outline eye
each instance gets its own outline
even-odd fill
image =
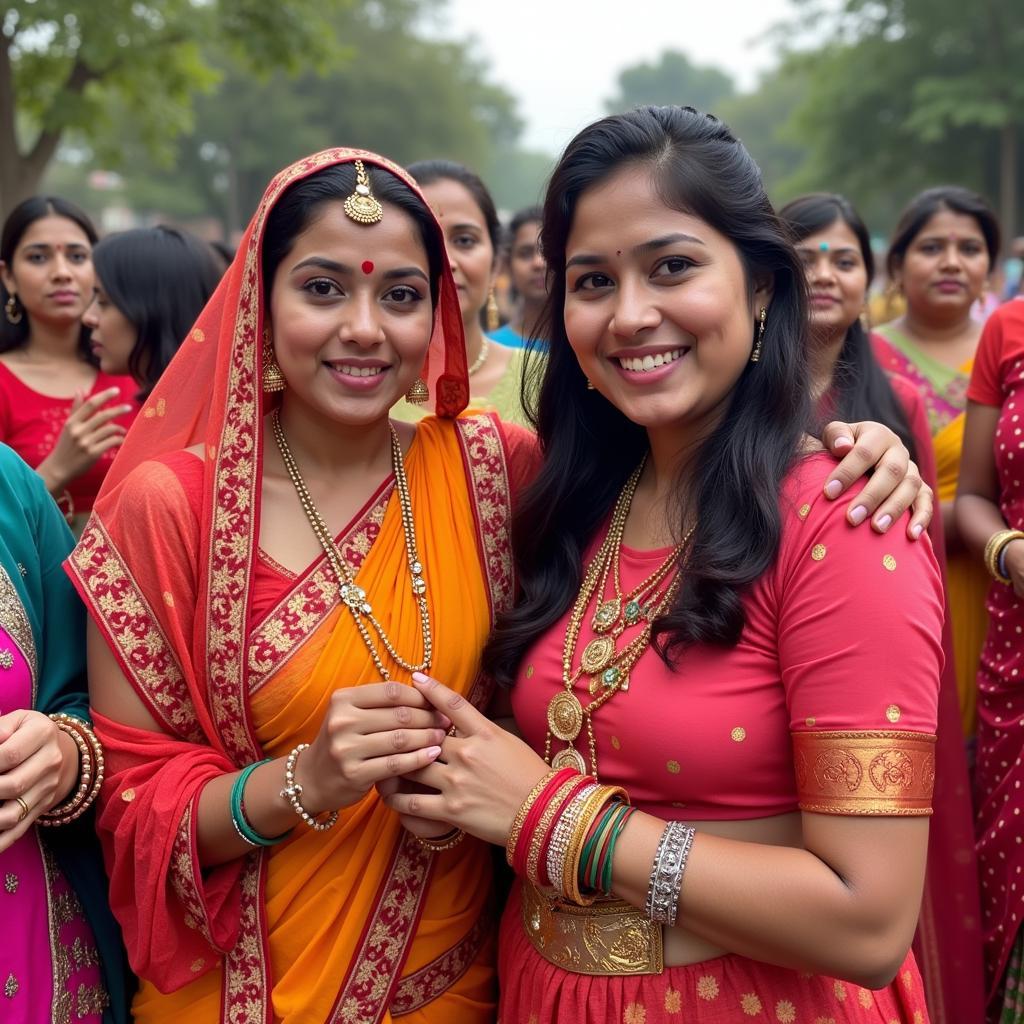
[[[453,237],[453,243],[457,248],[464,249],[469,249],[474,247],[478,244],[478,240],[474,235],[468,234],[461,234]]]
[[[692,261],[684,257],[678,256],[669,256],[659,263],[655,269],[652,276],[658,277],[675,276],[684,273],[695,265]]]
[[[603,290],[612,287],[614,283],[611,278],[604,274],[599,272],[593,272],[583,275],[577,279],[571,290],[574,292]]]
[[[385,298],[389,301],[399,304],[410,305],[421,301],[423,297],[419,291],[413,287],[408,285],[400,285],[391,289],[386,293]]]
[[[34,252],[26,254],[25,259],[30,263],[39,265],[45,262],[47,258],[45,254],[41,252]]]
[[[935,255],[941,251],[941,246],[936,242],[926,242],[921,244],[920,251],[928,255]]]
[[[841,259],[836,262],[836,266],[841,270],[849,272],[855,270],[858,265],[857,261],[851,258],[844,258],[846,259]]]
[[[76,251],[68,254],[68,260],[72,263],[81,265],[87,263],[90,258],[90,253],[83,251]]]
[[[982,251],[982,247],[978,244],[973,242],[963,243],[961,250],[965,255],[972,256],[977,255]]]
[[[324,278],[316,278],[305,283],[302,288],[316,298],[327,298],[337,295],[343,294],[340,288],[334,281]]]

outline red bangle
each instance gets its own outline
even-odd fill
[[[533,832],[545,807],[559,787],[571,777],[577,773],[575,769],[567,767],[562,769],[552,776],[533,802],[525,818],[514,852],[512,866],[516,873],[525,877],[528,853]]]
[[[543,840],[540,854],[538,872],[541,885],[551,886],[551,882],[547,873],[547,862],[549,848],[557,823],[572,801],[584,787],[596,781],[591,777],[585,775],[580,777],[575,785],[562,802],[552,820],[552,826]]]

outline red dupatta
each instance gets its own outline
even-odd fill
[[[164,991],[174,990],[223,962],[223,1020],[265,1022],[272,1016],[262,892],[264,867],[261,854],[201,872],[196,852],[195,805],[208,779],[260,759],[246,700],[251,581],[258,540],[264,416],[274,400],[261,390],[265,298],[261,272],[263,236],[268,214],[291,185],[329,166],[360,160],[391,172],[422,198],[417,185],[399,166],[363,150],[330,149],[306,158],[280,172],[269,185],[223,280],[144,406],[105,481],[82,540],[68,561],[68,571],[130,682],[165,732],[154,734],[98,717],[108,748],[108,782],[102,795],[100,827],[111,877],[111,902],[122,923],[133,967]],[[470,393],[457,289],[445,256],[425,372],[439,416],[454,417],[465,408]],[[173,486],[139,500],[132,474],[168,473],[178,452],[202,444],[205,454],[199,521]]]

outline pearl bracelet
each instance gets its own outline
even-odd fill
[[[49,716],[59,730],[70,736],[75,743],[79,753],[79,780],[76,789],[63,803],[50,809],[37,819],[37,823],[43,826],[60,826],[71,822],[82,816],[94,803],[104,780],[105,764],[102,745],[92,729],[82,720],[64,713],[56,713]]]
[[[285,771],[285,788],[280,791],[280,796],[288,800],[294,811],[304,822],[310,828],[318,832],[326,831],[333,827],[338,819],[338,811],[333,811],[325,821],[320,822],[303,807],[300,799],[304,788],[296,782],[295,773],[299,754],[308,748],[309,744],[303,743],[295,747],[287,757]]]

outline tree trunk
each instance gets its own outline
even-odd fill
[[[1003,237],[1004,251],[1008,251],[1011,243],[1018,233],[1018,177],[1019,139],[1018,124],[1008,123],[1001,128],[1000,149],[1000,218]]]

